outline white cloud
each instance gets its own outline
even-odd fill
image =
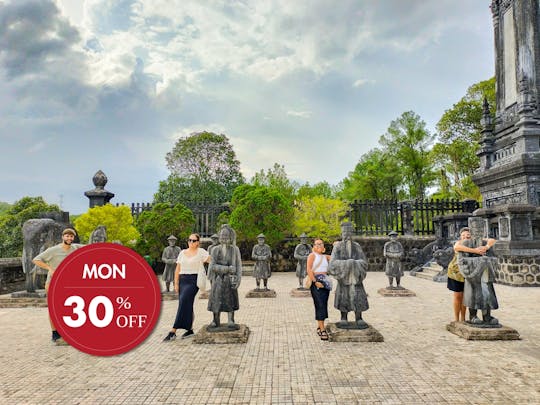
[[[299,111],[289,110],[288,112],[287,110],[287,115],[290,116],[301,118],[310,118],[312,115],[312,111]]]
[[[375,84],[376,82],[375,80],[365,79],[358,79],[353,83],[353,87],[361,87],[367,84]]]

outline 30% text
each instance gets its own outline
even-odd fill
[[[77,328],[83,326],[88,319],[92,325],[98,328],[104,328],[110,325],[114,318],[116,325],[120,328],[142,328],[145,324],[147,320],[147,315],[133,314],[127,315],[121,314],[115,317],[115,309],[110,299],[106,296],[101,295],[93,297],[89,302],[87,311],[85,311],[86,303],[83,297],[74,295],[66,298],[63,305],[67,307],[72,307],[72,314],[69,316],[63,316],[63,320],[66,325],[72,328]],[[127,310],[131,309],[131,303],[128,297],[117,296],[116,298],[117,310],[123,309]]]

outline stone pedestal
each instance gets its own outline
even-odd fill
[[[197,344],[224,344],[247,343],[250,332],[249,328],[243,324],[238,324],[239,328],[234,330],[229,330],[225,327],[220,328],[216,331],[209,331],[207,326],[202,327],[195,335],[192,341]]]
[[[275,290],[269,289],[268,290],[262,289],[253,289],[255,290],[251,290],[246,294],[245,298],[275,298],[276,294]]]
[[[294,288],[296,289],[292,289],[290,293],[291,296],[296,298],[311,297],[311,294],[309,289],[302,289]]]
[[[176,292],[172,291],[166,292],[168,291],[162,291],[161,295],[162,297],[162,301],[174,300],[178,300],[178,295]]]
[[[380,332],[370,325],[368,325],[368,328],[362,329],[342,329],[337,327],[335,323],[329,323],[326,328],[329,335],[329,341],[334,342],[383,342],[384,339]]]
[[[45,290],[39,290],[34,292],[22,291],[12,293],[11,296],[13,298],[46,298],[47,296],[45,292]]]
[[[495,328],[485,328],[475,327],[463,322],[455,322],[455,321],[446,325],[446,329],[450,332],[458,336],[468,340],[520,340],[519,334],[515,329],[501,325],[501,327]]]
[[[416,294],[410,290],[409,290],[405,288],[390,288],[386,287],[388,288],[382,288],[378,290],[378,293],[383,296],[388,297],[412,297],[416,296]]]

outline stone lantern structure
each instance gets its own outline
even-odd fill
[[[113,193],[108,191],[104,188],[108,180],[105,174],[99,169],[93,177],[93,183],[95,187],[93,190],[85,191],[84,195],[89,198],[89,208],[92,208],[96,206],[102,206],[110,202],[110,200],[116,195]]]

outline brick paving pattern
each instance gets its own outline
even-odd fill
[[[503,324],[517,329],[523,339],[516,341],[466,341],[446,331],[445,326],[452,319],[451,292],[442,284],[407,276],[402,279],[403,286],[415,292],[417,297],[383,297],[376,292],[388,282],[383,273],[369,273],[364,284],[369,295],[370,308],[363,317],[385,337],[383,343],[341,343],[323,342],[317,337],[311,298],[291,298],[290,291],[298,285],[294,273],[273,273],[268,286],[277,291],[277,299],[244,298],[247,291],[254,288],[254,278],[245,277],[240,288],[240,309],[236,315],[236,321],[247,325],[251,331],[248,343],[224,345],[194,344],[192,339],[161,343],[172,323],[177,309],[177,301],[164,301],[160,320],[151,336],[137,348],[123,355],[112,357],[90,356],[68,346],[56,346],[51,343],[46,308],[0,308],[0,366],[0,403],[5,404],[100,404],[142,403],[197,404],[428,404],[440,403],[463,404],[523,404],[540,403],[540,288],[521,288],[495,285],[501,308],[493,313]],[[210,322],[211,315],[206,309],[207,300],[195,299],[195,331]],[[333,309],[333,293],[330,298],[330,322],[339,321],[339,312]]]

